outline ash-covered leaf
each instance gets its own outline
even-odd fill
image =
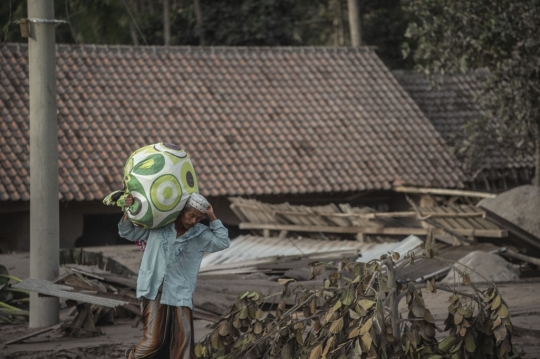
[[[368,333],[371,328],[373,324],[373,322],[372,318],[370,318],[366,320],[366,321],[362,326],[360,330],[360,335],[364,335],[364,334]]]
[[[322,355],[321,356],[322,352],[323,349],[321,344],[320,344],[313,348],[310,354],[309,359],[320,359]]]
[[[475,340],[472,334],[470,333],[468,333],[465,338],[465,348],[468,352],[473,353],[476,351],[476,345]]]
[[[438,343],[438,347],[441,352],[446,353],[450,352],[451,349],[457,341],[458,339],[454,336],[450,336],[445,338]]]
[[[339,333],[343,328],[344,323],[343,318],[344,317],[341,317],[334,321],[333,321],[329,329],[330,332],[333,333]]]
[[[496,295],[493,300],[491,305],[491,309],[494,310],[498,308],[501,304],[501,299],[500,295]]]

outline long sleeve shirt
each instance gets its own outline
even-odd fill
[[[198,275],[204,252],[216,252],[228,248],[230,244],[230,240],[228,236],[228,231],[218,219],[210,222],[209,227],[199,223],[178,237],[173,223],[157,229],[144,229],[136,226],[129,220],[121,221],[118,225],[120,236],[131,241],[143,240],[147,241],[140,267],[137,282],[137,298],[143,297],[155,301],[159,287],[163,284],[161,299],[162,304],[177,306],[185,306],[193,309],[192,297],[195,290]]]

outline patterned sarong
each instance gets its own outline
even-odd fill
[[[155,300],[149,300],[144,298],[141,305],[142,317],[142,321],[144,324],[144,337],[132,352],[129,358],[143,359],[157,358],[178,359],[195,359],[194,346],[193,320],[191,308],[185,307],[180,307],[165,305],[160,303],[161,295],[161,289]]]

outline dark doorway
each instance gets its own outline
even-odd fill
[[[132,242],[122,238],[118,235],[118,225],[121,215],[115,214],[98,214],[94,215],[84,215],[84,224],[83,233],[75,242],[75,247],[87,247],[96,246],[113,245],[128,244]]]

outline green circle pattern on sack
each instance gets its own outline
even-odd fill
[[[134,223],[144,228],[158,228],[175,221],[191,194],[198,191],[197,181],[194,169],[188,154],[178,146],[167,143],[158,143],[138,149],[128,158],[124,167],[124,175],[125,193],[131,194],[134,199],[134,203],[127,211],[129,219]]]

